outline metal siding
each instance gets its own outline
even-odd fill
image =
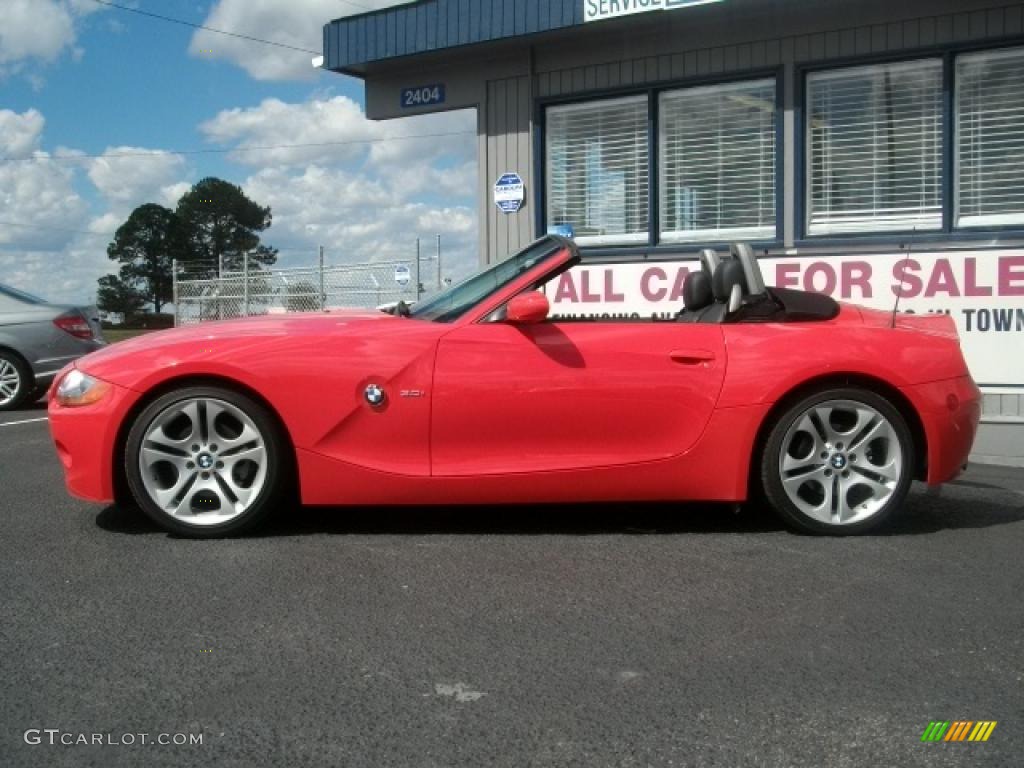
[[[485,222],[488,235],[488,250],[487,257],[489,262],[493,262],[499,252],[497,236],[497,223],[495,219],[491,187],[498,174],[497,168],[498,162],[498,143],[501,137],[495,132],[499,125],[497,117],[499,98],[500,82],[488,83],[487,94],[487,169],[484,181],[484,195],[487,202]],[[505,101],[500,99],[503,111]]]
[[[969,20],[968,24],[970,37],[973,39],[982,38],[989,35],[987,28],[988,22],[988,14],[986,10],[972,12],[969,16]]]
[[[1017,34],[1021,34],[1023,28],[1022,23],[1024,21],[1024,10],[1019,6],[1007,8],[1004,17],[1004,33],[1008,35]]]
[[[427,39],[427,16],[425,8],[414,8],[414,13],[416,29],[415,40],[415,50],[425,50]]]
[[[488,39],[488,35],[493,25],[493,20],[491,4],[490,0],[481,0],[474,4],[479,7],[480,19],[480,28],[479,35],[480,39]]]
[[[526,33],[526,0],[514,0],[515,21],[514,24],[514,34],[518,36],[522,35]]]
[[[737,69],[738,58],[739,52],[738,47],[730,46],[723,49],[723,67],[724,71],[733,71]]]
[[[425,46],[427,50],[434,50],[437,48],[438,34],[438,20],[439,12],[436,4],[432,4],[424,7],[426,38]]]
[[[438,49],[442,49],[449,46],[448,37],[448,23],[449,15],[446,0],[439,0],[435,7],[435,40],[434,47]]]
[[[458,39],[460,44],[466,44],[470,41],[472,24],[471,24],[473,8],[476,4],[468,2],[470,0],[460,0],[459,4],[458,19]]]
[[[532,113],[529,76],[519,76],[489,81],[487,85],[486,105],[487,157],[481,167],[487,167],[482,192],[487,204],[481,210],[485,211],[481,226],[486,230],[487,264],[498,260],[520,249],[533,239],[532,230],[535,213],[532,201],[535,195],[533,186]],[[526,186],[526,203],[517,214],[504,214],[493,204],[492,187],[495,180],[505,172],[516,172],[522,177]]]
[[[502,37],[514,36],[515,32],[515,0],[501,0],[500,35]]]

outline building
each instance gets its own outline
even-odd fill
[[[678,310],[678,284],[698,250],[744,239],[756,245],[770,283],[803,286],[876,307],[920,312],[948,312],[956,318],[973,373],[985,392],[985,422],[976,453],[1013,463],[1024,461],[1024,4],[984,0],[703,0],[422,0],[331,22],[324,27],[324,67],[364,79],[368,117],[381,120],[441,110],[475,108],[478,118],[480,250],[484,262],[498,260],[548,230],[572,231],[589,263],[554,295],[555,311],[622,314]]]

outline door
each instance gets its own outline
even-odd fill
[[[726,363],[722,329],[716,325],[638,322],[547,322],[529,326],[498,322],[464,325],[441,338],[436,359],[431,426],[431,465],[434,476],[483,475],[603,467],[667,458],[685,452],[697,441],[707,424],[721,388]]]

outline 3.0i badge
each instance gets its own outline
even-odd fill
[[[370,384],[365,389],[364,394],[366,401],[372,406],[376,407],[382,405],[385,399],[385,393],[382,387],[376,384]]]

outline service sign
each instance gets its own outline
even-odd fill
[[[950,314],[956,321],[965,355],[975,380],[989,391],[1024,386],[1024,251],[983,251],[912,253],[835,257],[784,257],[759,260],[768,285],[821,292],[841,301],[891,311],[900,293],[900,312]],[[576,267],[545,287],[555,317],[641,318],[671,320],[682,307],[682,286],[688,272],[699,267],[697,261],[681,261]]]
[[[522,178],[516,173],[510,172],[502,175],[495,183],[493,192],[495,205],[506,214],[515,213],[521,209],[525,200],[525,185]]]
[[[672,10],[718,2],[723,0],[584,0],[584,22],[598,21],[630,15],[654,11]]]

